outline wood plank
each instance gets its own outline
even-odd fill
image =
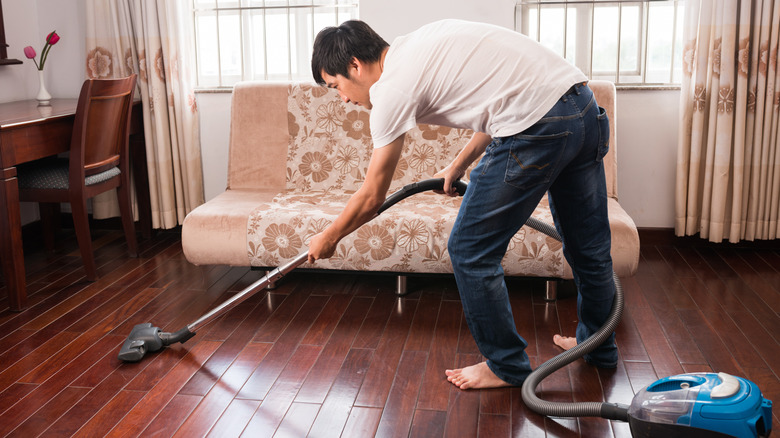
[[[344,438],[362,438],[374,436],[381,416],[382,408],[371,408],[355,406],[352,410],[341,437]]]
[[[467,390],[461,390],[451,384],[450,393],[450,402],[448,407],[445,431],[445,436],[478,436],[479,410],[480,397],[479,391]],[[479,362],[481,357],[477,355],[460,354],[458,357],[457,367],[462,367]]]
[[[202,436],[214,426],[233,401],[240,389],[270,349],[272,344],[264,343],[250,343],[238,356],[235,361],[221,377],[218,383],[203,397],[203,401],[186,420],[177,431],[177,436],[185,437]],[[184,396],[183,390],[178,393]]]
[[[310,430],[311,436],[321,436],[336,435],[343,430],[348,419],[359,390],[363,382],[365,373],[371,361],[373,351],[364,349],[351,349],[347,355],[327,395],[322,403],[321,408]],[[301,398],[300,393],[296,399]],[[313,369],[317,369],[316,363]]]
[[[61,416],[74,404],[83,398],[89,390],[88,388],[67,387],[56,395],[23,423],[18,427],[12,431],[12,435],[23,437],[38,436],[46,430],[52,422],[56,420]]]
[[[432,291],[423,291],[420,296],[415,316],[412,322],[411,329],[404,348],[405,351],[430,351],[435,325],[441,302],[441,293]]]
[[[81,334],[68,344],[68,348],[64,348],[53,355],[23,377],[20,381],[35,383],[40,383],[48,379],[58,371],[58,364],[69,362],[101,339],[109,338],[118,341],[116,347],[117,351],[124,340],[123,336],[107,335],[116,323],[123,321],[138,308],[143,306],[150,297],[158,293],[157,289],[147,288],[130,298],[125,297],[121,300],[109,301],[109,306],[101,307],[91,314],[92,326],[83,331],[75,331]]]
[[[2,359],[9,350],[38,332],[34,330],[16,329],[18,330],[13,330],[9,333],[0,338],[0,352],[4,352],[0,356],[0,363],[5,361]],[[6,365],[5,363],[2,365]]]
[[[445,370],[455,368],[457,355],[458,339],[463,312],[460,302],[450,301],[442,301],[439,311],[433,338],[432,347],[424,372],[423,380],[418,402],[418,409],[446,411],[448,404],[452,384],[447,381]]]
[[[364,348],[375,349],[379,342],[392,312],[396,305],[397,300],[402,300],[392,294],[386,293],[378,293],[374,299],[371,307],[367,314],[364,322],[353,344],[353,348]]]
[[[145,429],[173,398],[186,382],[219,346],[220,342],[208,341],[203,341],[196,344],[182,361],[167,374],[166,378],[145,394],[141,400],[124,416],[106,436],[123,436],[140,434]]]
[[[64,333],[53,330],[42,330],[24,339],[12,347],[5,351],[0,356],[0,389],[4,388],[3,384],[5,371],[10,368],[19,361],[25,360],[26,364],[16,368],[29,372],[32,363],[38,364],[43,358],[51,355],[76,338],[78,334],[70,333]],[[35,353],[35,359],[28,356]],[[14,382],[20,375],[13,378]]]
[[[14,383],[5,390],[0,393],[0,406],[10,407],[38,387],[38,385],[30,384]]]
[[[708,248],[699,248],[698,250],[724,283],[728,291],[739,299],[746,309],[763,325],[770,336],[776,343],[780,343],[780,315],[772,311],[761,298],[751,288],[746,286],[743,280],[739,278],[732,268],[718,256],[717,252]]]
[[[164,408],[144,431],[142,436],[159,437],[168,437],[173,436],[176,431],[187,417],[191,414],[197,405],[202,401],[202,397],[189,395],[177,394]]]
[[[211,430],[207,436],[210,437],[222,437],[239,436],[251,419],[261,402],[260,400],[240,399],[234,399]]]
[[[54,436],[71,436],[95,416],[100,414],[102,409],[108,406],[111,401],[123,390],[125,385],[129,381],[143,369],[142,364],[132,364],[140,366],[120,366],[114,354],[110,352],[111,360],[102,359],[101,362],[110,362],[112,371],[101,370],[92,372],[88,371],[84,374],[100,376],[107,372],[109,374],[82,399],[76,403],[61,417],[47,429],[47,434]],[[73,382],[71,386],[78,386],[81,378]],[[144,393],[133,391],[140,396]],[[89,379],[97,380],[96,376]]]
[[[537,337],[536,341],[539,354],[538,360],[543,363],[560,353],[560,348],[550,342],[554,335],[561,332],[561,326],[558,316],[558,308],[565,303],[534,303],[534,313],[537,326],[536,331]],[[540,399],[556,402],[573,402],[573,392],[572,381],[566,368],[552,374],[542,381],[537,388],[537,393]],[[556,436],[566,436],[578,433],[578,425],[576,419],[560,418],[552,419],[545,417],[543,421],[544,429],[547,433]]]
[[[390,376],[395,375],[403,350],[404,341],[407,337],[416,308],[417,301],[398,298],[396,302],[396,309],[390,317],[384,332],[377,345],[374,357],[365,378],[363,387],[358,395],[355,404],[359,406],[370,407],[381,407],[385,405],[392,383]]]
[[[718,334],[719,330],[715,328],[706,321],[703,314],[697,310],[684,310],[679,312],[682,319],[689,331],[696,334],[697,344],[706,360],[706,363],[719,372],[724,372],[734,375],[742,375],[742,370]]]
[[[173,256],[182,250],[176,245],[171,245],[164,251],[153,256],[139,267],[134,268],[141,259],[132,259],[107,275],[101,277],[96,283],[72,283],[58,290],[52,295],[43,300],[39,300],[37,295],[30,300],[30,312],[24,312],[12,322],[17,327],[25,327],[35,330],[41,329],[65,317],[69,323],[63,325],[63,321],[60,321],[60,327],[51,327],[55,329],[64,329],[85,315],[72,311],[90,299],[95,300],[96,293],[107,299],[113,296],[112,291],[121,285],[115,282],[117,276],[123,280],[121,284],[125,287],[141,287],[133,284],[135,279],[140,277],[143,272],[152,272],[156,264]],[[94,300],[92,304],[81,307],[84,311],[91,311],[98,305]],[[48,286],[55,289],[60,280]],[[80,256],[76,262],[81,263]],[[128,269],[131,274],[125,274]],[[6,330],[11,328],[4,325]],[[84,269],[80,265],[77,269]],[[38,303],[33,305],[33,301]]]
[[[446,411],[435,411],[418,409],[415,412],[409,436],[411,438],[439,438],[444,436],[444,431],[446,423]]]
[[[87,367],[118,346],[120,339],[112,336],[105,336],[85,349],[76,357],[72,360],[59,367],[52,373],[52,377],[41,384],[22,399],[0,415],[0,434],[4,434],[15,428],[65,388],[84,371]]]
[[[297,349],[298,344],[307,331],[312,321],[312,315],[316,315],[327,300],[326,296],[310,296],[299,309],[295,317],[281,335],[245,384],[236,398],[245,398],[259,400],[264,400],[267,394]]]
[[[483,413],[479,415],[478,436],[487,437],[494,437],[498,438],[503,437],[511,437],[511,421],[509,415],[505,415],[487,414]]]
[[[317,373],[311,373],[307,378],[296,397],[296,402],[317,403],[323,403],[331,387],[338,378],[339,373],[344,369],[345,360],[350,352],[350,348],[370,306],[372,300],[364,297],[355,297],[341,318],[331,338],[324,347],[314,367]]]
[[[572,398],[574,402],[604,402],[606,398],[602,390],[601,382],[599,376],[602,371],[609,372],[613,372],[613,370],[603,370],[590,365],[582,361],[575,361],[568,368],[572,383]],[[591,436],[608,437],[612,437],[612,428],[609,421],[603,419],[590,417],[577,418],[578,424],[579,434],[586,437]]]
[[[635,322],[644,346],[651,358],[652,364],[658,374],[663,376],[679,374],[683,371],[679,361],[666,336],[665,332],[656,318],[657,314],[650,309],[642,308],[627,310]]]
[[[410,431],[422,377],[419,372],[424,366],[428,353],[417,351],[405,351],[402,355],[381,417],[377,432],[377,436],[408,436]]]
[[[228,370],[253,337],[257,328],[264,322],[273,311],[273,307],[269,306],[267,298],[259,303],[247,301],[241,304],[246,304],[245,308],[238,306],[231,313],[236,313],[245,317],[232,335],[225,339],[221,346],[209,359],[179,393],[203,396],[220,380],[222,375]],[[261,343],[256,345],[270,348],[270,344]],[[231,318],[227,318],[222,324],[228,324]],[[263,348],[263,357],[267,351],[267,348]]]
[[[327,303],[302,340],[300,344],[324,346],[327,343],[352,299],[350,295],[337,295],[329,298]]]
[[[270,437],[279,426],[285,415],[292,404],[297,393],[323,347],[300,345],[267,394],[243,432],[246,436],[259,437]]]
[[[682,362],[699,363],[703,360],[701,353],[676,312],[670,309],[687,309],[694,308],[691,300],[687,293],[678,282],[670,280],[661,280],[658,274],[654,274],[643,276],[638,276],[637,279],[647,302],[653,310],[654,318],[662,328],[665,336],[668,340],[668,345]],[[656,265],[665,266],[666,262],[658,256],[652,263]],[[671,300],[669,296],[681,296],[686,295],[686,299]],[[658,254],[649,248],[646,253]],[[659,270],[657,267],[653,268],[651,264],[651,270]],[[667,272],[663,269],[659,269],[662,273]],[[643,261],[649,260],[643,257]],[[664,276],[670,275],[665,273]],[[671,288],[675,289],[667,291]]]
[[[314,421],[320,408],[320,404],[302,403],[294,402],[290,408],[273,436],[275,438],[297,438],[307,436],[310,428]]]
[[[73,435],[75,437],[87,437],[106,436],[113,426],[119,422],[145,396],[145,393],[134,391],[122,390],[114,397]],[[128,430],[128,435],[133,436]],[[146,421],[152,421],[153,417]]]
[[[510,392],[512,401],[511,410],[511,433],[513,437],[541,438],[546,437],[544,417],[532,411],[526,406],[522,400],[520,388],[511,388]]]

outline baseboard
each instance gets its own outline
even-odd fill
[[[780,249],[780,239],[770,240],[765,240],[743,241],[736,243],[730,243],[726,241],[714,243],[706,239],[702,239],[699,234],[681,237],[676,236],[673,228],[640,228],[638,230],[640,241],[640,245],[667,245],[682,246],[705,247],[719,247],[759,249]]]

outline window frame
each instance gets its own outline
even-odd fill
[[[543,29],[542,20],[544,9],[563,8],[563,39],[562,50],[554,48],[560,55],[574,63],[591,79],[608,79],[621,88],[679,88],[681,79],[682,38],[682,30],[685,0],[515,0],[515,30],[541,42]],[[668,58],[668,79],[660,81],[656,80],[648,80],[648,59],[649,51],[652,7],[652,3],[659,4],[667,4],[673,8],[673,19],[671,41],[671,53]],[[617,47],[615,52],[614,69],[606,70],[594,70],[594,42],[596,31],[597,8],[617,8],[617,21],[615,38]],[[624,53],[624,6],[638,6],[636,36],[636,69],[624,70],[621,64],[621,57]],[[576,62],[569,58],[570,42],[570,13],[573,9],[577,27],[574,46]],[[576,58],[584,55],[587,59],[583,62]],[[529,23],[535,17],[536,23]],[[535,31],[535,35],[528,34]]]
[[[196,87],[200,89],[231,89],[236,82],[247,80],[303,80],[311,74],[308,67],[312,41],[318,31],[325,26],[336,26],[345,20],[359,17],[359,0],[191,0],[190,4],[193,27]],[[271,14],[286,16],[285,34],[283,37],[286,41],[286,72],[269,71],[269,44],[274,38],[269,39],[268,18]],[[240,59],[238,61],[238,71],[232,74],[226,73],[224,65],[223,43],[219,41],[226,36],[220,31],[221,17],[237,16]],[[216,42],[216,52],[215,59],[204,61],[200,46],[201,39],[213,38]],[[200,29],[200,18],[213,16],[213,29],[210,35]],[[216,74],[203,73],[205,62],[216,63]],[[332,13],[323,27],[321,17],[329,13]],[[253,21],[259,16],[262,21],[260,26],[255,26]],[[299,25],[301,20],[305,21],[304,26]],[[298,12],[309,10],[308,14]],[[255,33],[256,27],[263,27]],[[202,3],[212,3],[206,7]],[[277,44],[277,50],[282,46]]]

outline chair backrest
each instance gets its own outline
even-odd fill
[[[80,94],[76,114],[70,152],[70,164],[69,168],[72,188],[73,181],[84,181],[84,177],[102,172],[113,167],[125,168],[128,161],[128,151],[130,118],[137,75],[134,74],[126,78],[118,79],[89,79],[84,82]]]

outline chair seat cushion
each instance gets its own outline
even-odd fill
[[[69,188],[69,161],[63,158],[62,159],[46,160],[41,160],[25,164],[18,167],[18,183],[20,189],[60,189],[65,190]],[[86,185],[88,186],[106,181],[122,173],[116,166],[103,172],[94,175],[86,176],[85,181]]]

